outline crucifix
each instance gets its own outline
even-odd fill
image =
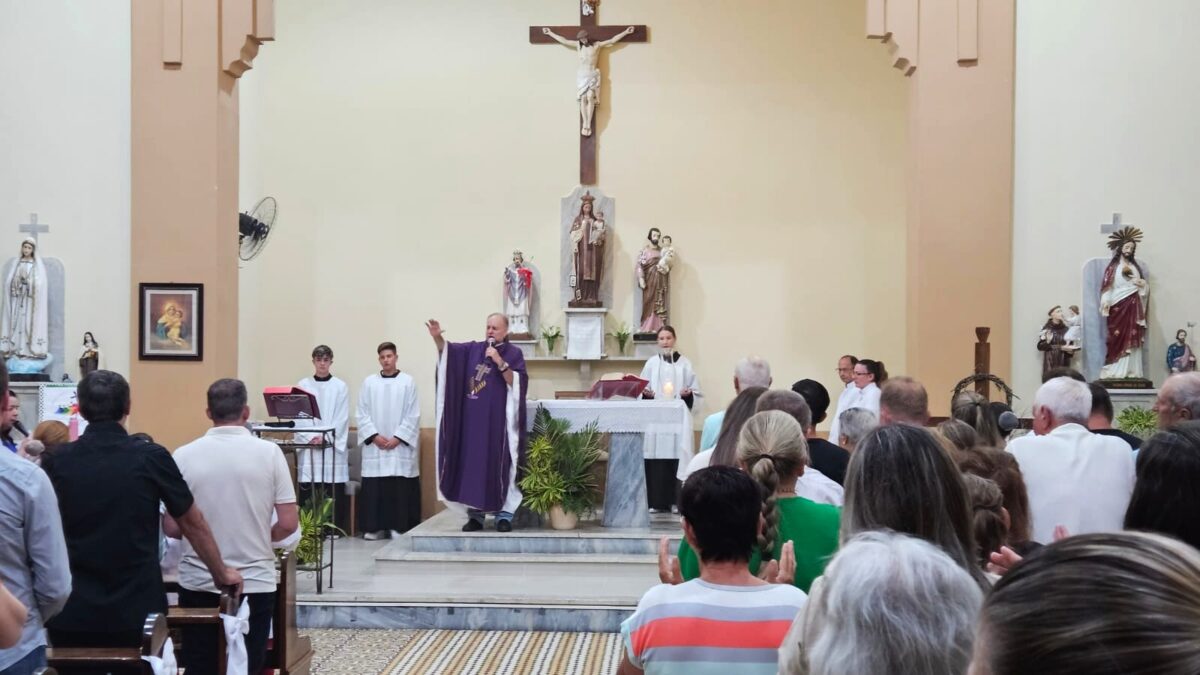
[[[643,25],[629,26],[599,26],[596,7],[598,0],[576,0],[580,5],[580,24],[573,26],[530,26],[529,39],[532,44],[545,44],[558,43],[578,50],[579,60],[576,87],[580,113],[580,184],[585,185],[595,185],[597,181],[596,162],[596,136],[594,132],[595,111],[599,102],[601,78],[598,62],[600,51],[621,41],[643,43],[648,41],[647,27]]]
[[[38,223],[38,217],[36,213],[30,213],[30,223],[19,225],[19,231],[22,233],[30,234],[37,244],[40,233],[49,233],[49,225]]]
[[[1111,223],[1101,223],[1101,234],[1109,234],[1114,233],[1126,226],[1129,224],[1122,222],[1122,214],[1114,212]]]

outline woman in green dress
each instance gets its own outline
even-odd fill
[[[746,422],[738,438],[737,459],[739,466],[754,478],[762,488],[764,526],[750,564],[751,571],[757,574],[770,561],[781,561],[784,544],[791,541],[795,560],[794,585],[807,593],[814,579],[820,576],[838,546],[841,509],[835,506],[816,503],[796,495],[796,480],[804,473],[809,461],[806,439],[799,424],[791,415],[775,410],[757,413]],[[694,552],[684,540],[678,551],[678,572],[672,572],[668,564],[660,575],[665,583],[677,583],[699,576],[698,560]]]

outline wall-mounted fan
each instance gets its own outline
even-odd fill
[[[259,201],[252,210],[239,214],[238,232],[239,248],[239,258],[243,261],[250,261],[261,253],[274,227],[277,211],[277,203],[274,198],[268,196]]]

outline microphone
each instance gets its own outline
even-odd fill
[[[1017,415],[1010,411],[1005,411],[999,415],[997,423],[1001,431],[1007,434],[1020,426],[1020,422]]]
[[[12,427],[16,430],[20,432],[24,436],[28,437],[31,436],[19,419],[13,422]]]

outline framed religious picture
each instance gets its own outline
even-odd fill
[[[203,360],[203,284],[165,283],[139,283],[139,360]]]

